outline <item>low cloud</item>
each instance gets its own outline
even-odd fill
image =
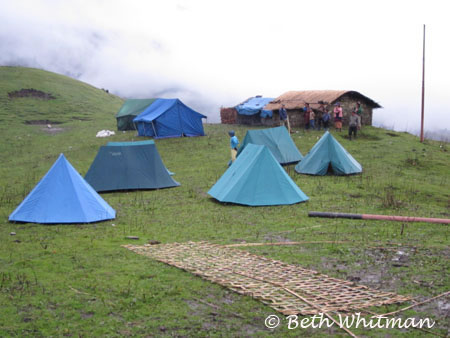
[[[372,9],[375,18],[360,18],[360,4],[349,7],[330,1],[324,6],[308,3],[301,6],[296,2],[281,2],[276,5],[266,1],[240,3],[233,1],[219,4],[195,0],[189,1],[112,2],[79,0],[68,3],[48,0],[32,1],[24,0],[2,5],[0,16],[0,65],[16,65],[40,68],[73,77],[123,97],[177,97],[208,117],[208,122],[219,122],[219,110],[221,106],[233,106],[247,98],[258,94],[268,97],[276,97],[289,90],[328,89],[356,90],[380,103],[385,108],[375,111],[373,123],[401,130],[414,130],[419,126],[420,120],[422,24],[407,20],[401,25],[385,19],[394,19],[402,6],[391,6],[385,0]],[[448,60],[450,56],[446,41],[446,24],[430,25],[426,77],[426,129],[441,129],[450,125],[449,105],[445,92],[450,86]],[[433,18],[426,10],[411,5],[411,18],[421,18],[422,12]],[[320,17],[308,14],[322,12]],[[390,14],[384,14],[387,7]]]

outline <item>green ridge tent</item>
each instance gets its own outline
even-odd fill
[[[110,142],[105,146],[100,147],[96,157],[85,176],[85,180],[98,192],[105,191],[152,189],[166,188],[179,186],[179,183],[173,180],[161,159],[153,139],[148,141],[130,142]]]
[[[127,99],[124,103],[116,115],[117,123],[117,127],[119,131],[130,130],[137,130],[133,122],[133,119],[143,112],[147,108],[157,99]]]
[[[290,136],[287,130],[284,126],[279,126],[281,127],[255,130],[248,130],[244,139],[238,152],[238,156],[249,143],[267,146],[270,150],[278,162],[283,165],[299,162],[303,157]]]
[[[362,171],[362,167],[346,150],[331,134],[327,131],[303,159],[300,163],[295,166],[295,171],[302,174],[319,175],[324,175],[328,173],[330,166],[335,175],[347,175],[361,173]]]
[[[267,147],[262,145],[248,144],[236,160],[208,192],[208,194],[221,202],[233,203],[254,206],[261,206],[293,204],[305,201],[309,199],[294,182],[275,158]]]

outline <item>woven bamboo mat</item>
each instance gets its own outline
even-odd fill
[[[126,245],[123,246],[137,253],[179,268],[226,287],[238,293],[251,296],[270,306],[274,309],[286,315],[295,314],[310,315],[328,312],[354,312],[369,307],[404,302],[410,300],[410,298],[369,288],[355,283],[330,277],[315,271],[304,269],[298,266],[252,254],[242,250],[206,242],[189,242],[142,246]]]

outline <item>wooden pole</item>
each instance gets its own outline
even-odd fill
[[[421,111],[421,125],[420,138],[420,142],[424,142],[424,102],[425,84],[424,80],[425,76],[425,23],[423,26],[423,58],[422,77],[422,92]]]
[[[365,214],[350,214],[346,213],[324,212],[316,212],[312,211],[307,213],[309,217],[339,218],[357,219],[374,220],[385,220],[390,221],[413,222],[437,223],[446,224],[450,224],[450,219],[434,218],[417,217],[405,216],[383,215]]]

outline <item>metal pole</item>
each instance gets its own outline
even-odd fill
[[[425,85],[424,81],[425,75],[425,23],[423,26],[423,58],[422,77],[422,93],[421,112],[421,125],[420,138],[420,142],[424,142],[424,101]]]

